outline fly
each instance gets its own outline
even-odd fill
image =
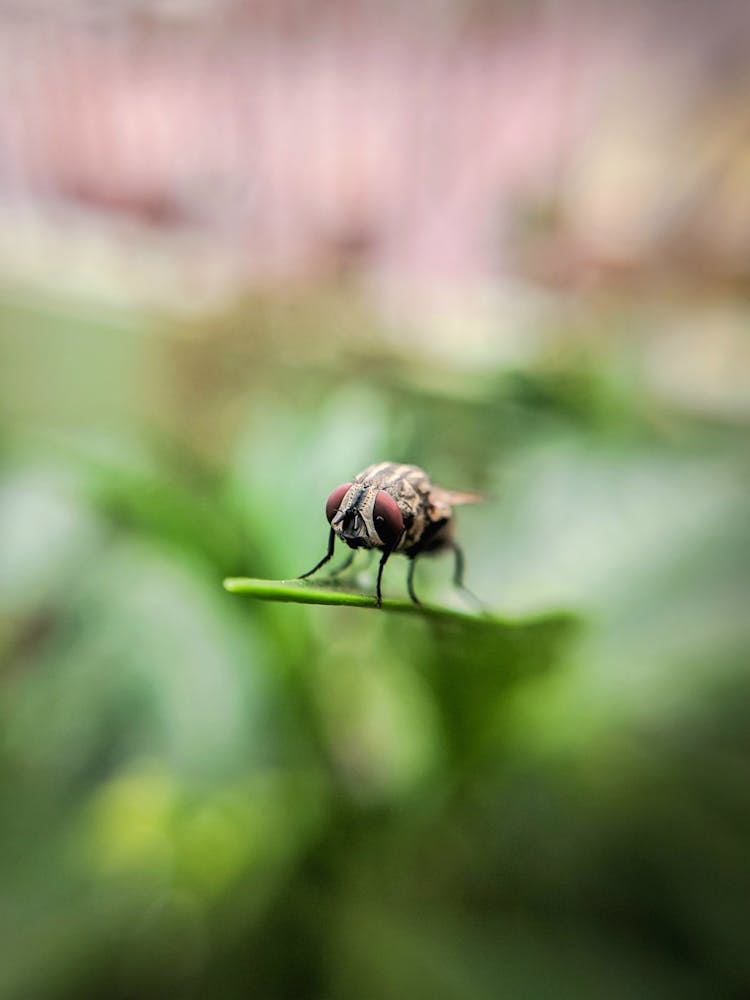
[[[453,505],[477,502],[483,499],[476,494],[446,489],[432,484],[426,473],[418,466],[384,462],[368,467],[351,481],[339,486],[330,494],[326,503],[326,514],[330,529],[327,552],[319,562],[299,579],[311,576],[332,558],[337,537],[354,550],[360,548],[381,550],[382,554],[379,562],[376,587],[377,607],[382,604],[381,583],[384,566],[394,552],[404,553],[410,560],[407,581],[408,592],[414,604],[420,604],[414,590],[414,570],[417,556],[451,549],[454,555],[454,585],[464,589],[464,556],[454,537]],[[341,572],[349,566],[354,557],[354,552],[334,573]]]

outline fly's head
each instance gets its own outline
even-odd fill
[[[336,535],[352,548],[375,548],[392,549],[396,547],[403,533],[404,527],[403,515],[395,499],[387,491],[355,483],[346,483],[336,488],[330,495],[326,504],[326,516]]]

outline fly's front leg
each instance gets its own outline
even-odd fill
[[[312,569],[299,576],[298,579],[304,579],[312,575],[332,558],[334,550],[335,538],[335,531],[331,528],[329,536],[327,553]]]
[[[384,566],[394,549],[390,548],[389,549],[385,549],[379,563],[376,587],[376,605],[379,609],[382,604],[381,581]]]

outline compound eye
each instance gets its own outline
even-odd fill
[[[351,487],[352,483],[347,483],[339,486],[331,493],[326,502],[326,515],[329,523],[332,521],[339,508],[344,497]]]
[[[400,508],[391,495],[384,491],[379,491],[376,495],[373,511],[374,525],[378,535],[382,542],[387,546],[395,545],[403,531],[403,518]]]

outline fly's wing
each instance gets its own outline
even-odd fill
[[[486,498],[479,494],[464,491],[452,490],[433,485],[431,488],[429,497],[434,519],[450,517],[452,506],[483,502]]]
[[[433,493],[437,492],[439,495],[452,505],[458,505],[478,503],[486,501],[486,497],[483,495],[465,491],[444,489],[441,487],[433,487]]]

